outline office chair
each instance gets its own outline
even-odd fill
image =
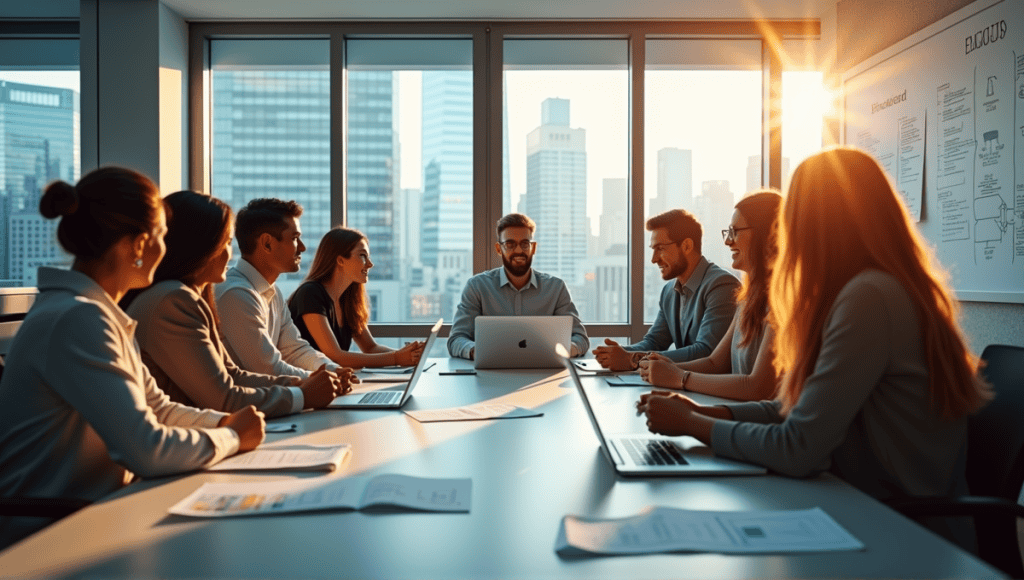
[[[69,498],[6,497],[0,499],[0,516],[21,517],[37,517],[55,519],[59,519],[71,514],[91,504],[88,500]]]
[[[969,419],[966,467],[966,478],[971,495],[953,498],[907,498],[887,502],[889,506],[911,518],[935,516],[944,517],[969,516],[973,518],[978,541],[978,555],[984,560],[1014,578],[1024,578],[1024,571],[1018,542],[1016,520],[1024,517],[1024,507],[1018,505],[1017,500],[1024,484],[1024,347],[1001,345],[988,345],[981,355],[984,365],[982,373],[993,387],[996,396],[987,406]]]

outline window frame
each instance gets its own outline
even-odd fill
[[[760,40],[762,44],[762,181],[771,187],[781,187],[782,151],[781,103],[783,62],[781,49],[784,40],[820,38],[821,27],[818,19],[761,20],[598,21],[590,22],[541,21],[465,21],[365,22],[341,21],[293,22],[215,22],[189,23],[189,185],[198,191],[210,191],[212,114],[210,56],[211,39],[329,38],[331,47],[330,64],[331,224],[345,224],[347,165],[344,115],[346,108],[345,39],[350,38],[468,38],[473,42],[473,239],[488,241],[473,248],[472,265],[475,274],[501,265],[492,248],[496,238],[493,225],[502,214],[503,192],[502,168],[503,48],[505,39],[530,39],[617,38],[629,41],[629,151],[627,184],[630,192],[644,192],[644,97],[646,40],[655,39]],[[630,297],[643,295],[645,231],[644,226],[644,195],[631,193],[629,213],[628,293]],[[626,337],[631,341],[640,340],[650,327],[643,320],[643,301],[630,298],[626,323],[586,324],[589,335]],[[372,332],[379,337],[409,337],[427,333],[430,325],[418,323],[374,323]],[[451,329],[449,320],[442,331],[444,335]]]

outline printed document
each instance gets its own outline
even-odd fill
[[[391,474],[372,477],[295,479],[282,481],[247,483],[206,483],[193,493],[169,509],[169,513],[195,517],[230,517],[320,510],[361,509],[372,506],[395,506],[425,511],[442,512],[470,512],[472,480],[468,478],[454,479],[434,479]]]
[[[819,508],[802,510],[722,511],[701,511],[651,506],[636,516],[618,519],[603,519],[565,516],[561,522],[556,543],[556,552],[562,555],[615,555],[656,553],[681,551],[748,554],[862,550],[865,546]]]
[[[403,411],[408,415],[421,423],[449,421],[464,421],[532,417],[543,416],[542,412],[522,408],[514,405],[493,403],[480,403],[462,407],[443,409]]]
[[[339,445],[300,445],[263,447],[230,457],[208,468],[209,471],[259,470],[319,470],[336,471],[350,454],[351,445],[347,444]]]

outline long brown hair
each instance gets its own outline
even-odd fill
[[[978,358],[969,351],[957,323],[958,305],[946,289],[946,276],[914,226],[881,166],[868,154],[852,147],[829,148],[808,158],[795,170],[780,221],[779,251],[770,288],[770,312],[776,322],[775,366],[784,377],[778,395],[785,413],[792,409],[802,392],[804,381],[812,372],[821,348],[823,326],[838,293],[852,277],[869,267],[883,271],[898,279],[916,307],[928,370],[930,397],[935,410],[946,419],[958,419],[980,408],[992,396],[990,388],[978,377]]]
[[[167,280],[177,280],[187,285],[194,284],[196,275],[221,251],[230,239],[234,214],[227,204],[214,197],[187,190],[173,193],[163,199],[169,210],[167,224],[168,230],[165,238],[166,254],[154,273],[153,284]],[[207,284],[201,295],[213,313],[215,326],[219,326],[219,322],[212,284]],[[121,303],[126,307],[143,290],[126,294]]]
[[[332,275],[336,266],[338,257],[351,258],[353,250],[361,240],[367,240],[366,236],[357,230],[340,226],[336,226],[327,232],[321,240],[305,281],[315,281],[325,285]],[[344,324],[356,334],[360,334],[366,329],[369,318],[369,307],[365,289],[362,283],[352,282],[339,298]]]
[[[752,192],[739,201],[735,207],[745,219],[752,234],[749,255],[751,267],[738,294],[737,301],[743,304],[739,322],[740,346],[747,346],[762,332],[768,313],[768,290],[771,278],[772,268],[778,252],[777,237],[777,220],[782,198],[778,192],[770,189],[765,189]]]

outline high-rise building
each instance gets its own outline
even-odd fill
[[[629,221],[629,202],[626,178],[604,178],[603,182],[602,199],[602,212],[600,216],[597,255],[604,255],[614,246],[628,243]]]
[[[702,182],[702,195],[695,199],[695,214],[703,228],[702,253],[708,260],[722,267],[729,268],[732,262],[730,250],[724,244],[720,231],[729,227],[734,209],[734,195],[730,188],[729,180],[711,180]]]
[[[649,217],[673,209],[681,208],[692,212],[693,205],[692,186],[692,150],[673,148],[663,148],[658,151],[658,170],[657,197],[651,201]]]
[[[564,99],[546,99],[542,105],[542,124],[527,135],[527,189],[521,200],[522,211],[531,217],[538,225],[535,237],[538,244],[538,253],[533,262],[535,269],[560,277],[570,286],[582,283],[582,266],[587,254],[586,185],[586,130],[581,128],[573,129],[569,123],[569,101]]]
[[[46,265],[57,266],[70,266],[74,259],[62,249],[56,239],[56,232],[59,221],[44,218],[39,212],[37,207],[18,211],[9,216],[9,279],[20,281],[22,286],[34,286],[38,267]]]
[[[36,266],[50,264],[65,264],[70,261],[67,255],[61,250],[54,234],[56,223],[42,218],[37,211],[42,186],[58,178],[75,184],[79,176],[80,166],[78,142],[79,122],[78,93],[72,90],[5,81],[0,81],[0,242],[0,277],[5,283],[25,285],[27,275],[34,280]]]
[[[395,72],[387,70],[355,70],[349,72],[348,83],[347,167],[346,180],[346,223],[366,235],[375,266],[370,271],[370,279],[376,281],[399,281],[400,235],[396,216],[399,187],[398,141],[395,126],[397,88]]]
[[[472,274],[473,228],[473,79],[471,71],[462,70],[422,71],[422,131],[423,197],[420,224],[420,260],[430,275],[429,294],[421,294],[419,300],[439,300],[440,304],[414,306],[414,311],[439,313],[446,318],[452,316],[464,283]]]
[[[213,73],[213,119],[212,194],[225,201],[237,211],[253,199],[269,197],[296,201],[305,208],[300,222],[307,251],[303,258],[303,270],[297,273],[281,275],[276,283],[286,296],[297,287],[308,268],[320,239],[330,227],[330,152],[329,73],[325,70],[287,70],[215,69]]]
[[[759,189],[768,185],[763,179],[763,173],[762,158],[760,155],[748,156],[748,162],[746,176],[746,189],[744,193]],[[788,157],[783,157],[782,162],[782,191],[787,192],[790,178],[790,161]]]
[[[422,76],[422,159],[424,170],[424,191],[422,215],[422,242],[421,259],[424,264],[439,269],[444,269],[445,262],[457,261],[471,266],[473,243],[472,220],[473,156],[472,71],[423,71]],[[463,255],[464,259],[454,259],[452,254]]]

